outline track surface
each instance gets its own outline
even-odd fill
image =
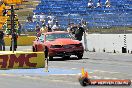
[[[81,88],[81,86],[78,81],[79,74],[81,73],[81,68],[84,67],[86,71],[88,71],[90,78],[95,79],[131,79],[132,81],[132,55],[130,54],[121,54],[105,53],[101,53],[85,52],[84,55],[83,59],[77,59],[77,58],[73,56],[69,59],[56,58],[52,61],[49,62],[49,71],[48,73],[44,72],[40,73],[40,69],[36,69],[36,73],[37,72],[35,75],[35,70],[30,70],[29,74],[28,72],[29,70],[28,69],[24,72],[25,71],[14,72],[16,71],[15,69],[12,73],[5,71],[0,72],[0,81],[1,86],[0,88],[63,88]],[[89,88],[132,88],[132,86],[92,86]],[[31,46],[18,46],[18,50],[29,51],[31,51]],[[9,48],[7,45],[6,50],[10,49]]]

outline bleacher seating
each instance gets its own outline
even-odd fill
[[[22,30],[26,32],[35,32],[36,25],[39,24],[40,27],[42,27],[42,23],[41,22],[37,23],[39,22],[25,22],[27,23],[23,24]]]
[[[47,16],[51,15],[54,16],[55,16],[56,20],[58,20],[60,25],[65,28],[66,28],[69,22],[78,23],[83,19],[87,21],[89,23],[88,26],[91,27],[104,27],[121,26],[132,26],[132,0],[110,0],[111,5],[112,6],[107,8],[105,5],[105,1],[107,0],[101,0],[102,7],[100,8],[96,7],[98,0],[93,0],[94,6],[94,8],[87,8],[88,0],[41,0],[41,1],[34,11],[33,12],[37,15],[38,13],[38,15],[43,13]]]

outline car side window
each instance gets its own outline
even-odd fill
[[[39,39],[42,43],[44,40],[44,34],[40,34],[42,35],[39,37]]]

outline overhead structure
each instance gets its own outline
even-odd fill
[[[26,0],[2,0],[0,1],[6,4],[11,5],[24,4],[25,2],[29,2]]]
[[[17,8],[13,8],[15,7],[13,6],[20,5],[24,2],[26,1],[24,0],[4,0],[0,1],[4,4],[1,5],[2,12],[4,17],[9,16],[7,20],[6,25],[8,29],[9,33],[7,34],[12,35],[11,41],[11,45],[13,53],[14,53],[15,47],[14,49],[15,45],[14,47],[15,41],[17,41],[15,37],[17,34],[17,30],[15,29],[17,24],[16,21],[18,22],[18,18],[17,20],[15,20],[16,16],[15,14],[15,10],[19,10],[19,8],[15,9]],[[5,8],[5,4],[9,6],[11,8],[7,9]],[[6,14],[9,12],[6,12],[6,10],[10,10],[10,14]]]
[[[3,0],[4,3],[9,4],[22,4],[22,1],[24,0]]]

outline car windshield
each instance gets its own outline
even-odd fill
[[[46,41],[52,41],[59,38],[68,38],[73,39],[73,36],[71,34],[67,33],[54,33],[52,34],[47,34],[46,37]]]

